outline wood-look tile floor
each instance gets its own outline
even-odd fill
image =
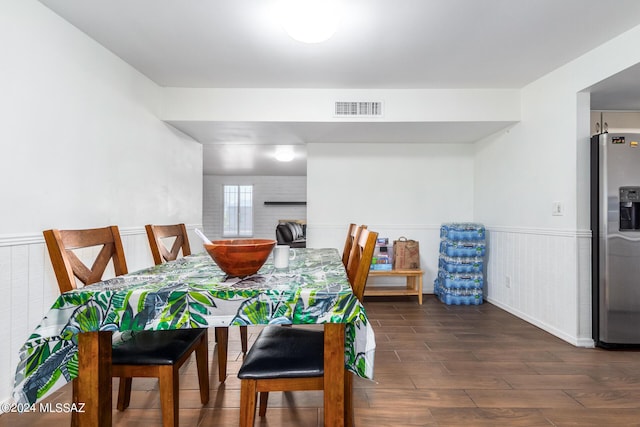
[[[577,348],[523,321],[488,303],[478,306],[446,306],[429,294],[421,307],[414,298],[368,298],[364,303],[376,334],[375,382],[357,378],[354,385],[356,426],[640,426],[640,352]],[[236,426],[238,422],[239,384],[236,374],[242,360],[238,331],[233,327],[230,332],[229,376],[224,384],[218,383],[215,347],[211,333],[211,400],[204,408],[199,400],[194,360],[183,367],[180,386],[180,426],[185,427],[218,426]],[[266,419],[256,421],[256,426],[322,426],[322,392],[296,392],[292,393],[271,393]],[[124,412],[113,411],[113,426],[161,426],[157,381],[150,379],[134,379],[131,407]],[[70,418],[68,414],[33,413],[0,415],[0,427],[68,426]],[[70,402],[71,394],[69,384],[47,400],[53,402]]]

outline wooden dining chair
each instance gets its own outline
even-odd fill
[[[363,301],[365,289],[377,240],[378,233],[369,231],[366,227],[360,229],[356,241],[357,243],[353,245],[349,259],[347,270],[347,274],[354,294],[361,302]]]
[[[354,251],[356,247],[355,242],[357,243],[362,230],[367,229],[367,225],[361,225],[355,227],[351,233],[350,237],[352,241],[349,247],[349,251],[346,258],[346,262],[344,262],[344,253],[343,256],[343,263],[345,267],[347,274],[348,279],[351,285],[353,285],[355,272],[356,269],[350,267],[354,258]],[[345,246],[345,250],[347,249]]]
[[[134,333],[132,338],[112,348],[112,377],[120,377],[117,407],[122,412],[129,406],[131,391],[131,377],[158,377],[163,423],[163,427],[178,426],[179,398],[179,369],[187,361],[191,354],[195,352],[201,399],[202,405],[209,401],[208,347],[206,329],[180,329],[161,331],[144,330]],[[45,240],[61,293],[77,289],[78,281],[83,285],[88,285],[100,281],[111,260],[116,276],[127,274],[127,267],[119,231],[117,225],[103,228],[76,230],[63,230],[51,229],[43,232]],[[97,247],[98,254],[90,268],[76,255],[75,251]],[[73,381],[73,388],[75,400],[77,381]],[[72,416],[72,425],[77,427],[77,418]]]
[[[170,225],[157,225],[149,224],[145,226],[149,244],[155,264],[176,260],[181,251],[183,256],[187,256],[191,254],[188,236],[185,223]],[[227,375],[227,361],[228,335],[228,327],[215,327],[215,337],[219,349],[225,349],[225,351],[218,351],[218,367],[219,381],[224,382]],[[240,326],[241,347],[243,353],[247,353],[247,326]],[[171,243],[171,249],[168,248],[165,242]]]
[[[260,417],[266,416],[269,391],[324,390],[324,332],[319,330],[283,327],[275,325],[269,325],[262,330],[244,360],[238,374],[241,381],[240,427],[254,426],[257,401],[256,397],[260,392]],[[358,258],[352,262],[356,275],[352,287],[355,295],[360,301],[363,295],[378,234],[364,228],[354,246],[354,254]],[[352,373],[345,370],[345,412],[348,416],[345,425],[351,425],[353,413],[352,380]]]
[[[349,225],[347,234],[342,255],[342,262],[346,269],[348,261],[353,243],[355,239],[355,236],[358,230],[358,226],[353,223],[349,224]]]
[[[172,261],[178,258],[181,251],[183,256],[187,256],[191,254],[188,236],[185,223],[171,225],[155,225],[149,224],[145,226],[149,244],[155,265],[159,265],[165,262]],[[170,239],[173,238],[170,250],[165,244],[165,239]]]
[[[354,242],[357,241],[361,230],[367,228],[367,225],[361,225],[359,226],[353,223],[349,225],[347,234],[343,251],[342,258],[343,265],[347,268],[349,259]]]

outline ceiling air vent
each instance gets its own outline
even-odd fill
[[[336,101],[335,106],[334,115],[338,117],[382,117],[383,114],[381,101],[365,102],[352,102]]]

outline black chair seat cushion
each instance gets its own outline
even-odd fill
[[[195,341],[208,331],[205,329],[177,329],[175,330],[165,330],[159,331],[147,330],[135,332],[132,337],[121,344],[113,347],[112,352],[112,365],[172,365],[188,351]]]
[[[319,377],[324,375],[324,331],[300,328],[269,325],[259,335],[246,356],[238,374],[239,379],[258,379]]]

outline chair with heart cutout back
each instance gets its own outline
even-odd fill
[[[179,398],[179,369],[195,351],[201,402],[205,405],[209,400],[208,347],[206,329],[180,329],[162,331],[145,330],[136,332],[130,339],[112,348],[112,377],[119,377],[120,381],[117,405],[118,410],[123,411],[128,407],[131,393],[131,377],[158,377],[163,423],[163,427],[178,426]],[[101,281],[107,267],[112,260],[115,276],[127,274],[127,267],[119,231],[117,225],[103,228],[76,230],[63,230],[51,229],[43,232],[48,251],[61,293],[76,289],[78,285],[76,278],[85,286]],[[76,254],[76,250],[91,250],[87,248],[99,248],[98,254],[90,269]],[[78,421],[75,412],[72,416],[72,425],[77,427]],[[74,401],[75,401],[77,381],[73,381]]]
[[[181,251],[183,256],[189,256],[191,252],[188,235],[185,224],[181,223],[172,225],[155,225],[149,224],[145,226],[150,247],[155,264],[158,265],[164,262],[176,260]],[[215,337],[219,349],[228,349],[228,327],[215,327]],[[218,373],[220,382],[224,382],[227,375],[227,351],[218,351]],[[243,354],[247,352],[247,326],[240,326],[241,347]],[[171,243],[171,249],[168,249],[164,242]]]
[[[266,416],[269,391],[324,390],[324,331],[271,325],[264,328],[257,338],[243,362],[238,374],[241,381],[240,427],[254,426],[257,393],[260,393],[260,417]],[[362,229],[359,238],[352,247],[351,264],[354,279],[350,283],[355,296],[362,301],[378,233]],[[352,425],[353,420],[352,373],[345,371],[345,412],[348,416],[345,425]]]

